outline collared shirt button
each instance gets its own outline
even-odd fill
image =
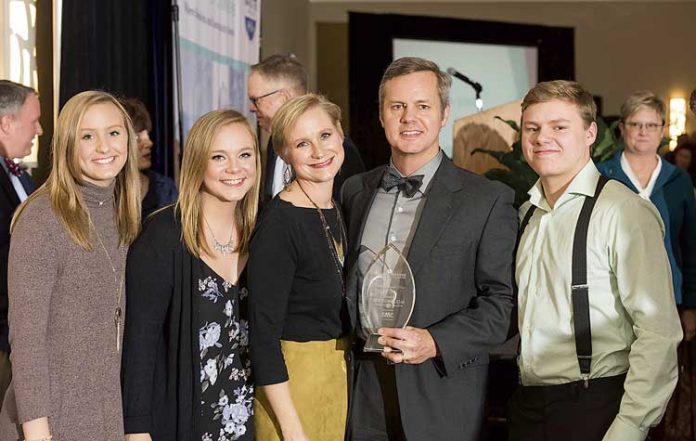
[[[396,242],[397,239],[395,235],[391,235],[390,237],[390,241],[392,242]]]
[[[400,207],[397,207],[397,212],[402,213],[404,210],[402,206],[398,206]]]

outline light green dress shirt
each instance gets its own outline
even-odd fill
[[[594,208],[589,226],[587,246],[587,270],[593,354],[590,377],[595,378],[627,374],[624,393],[618,415],[604,437],[605,441],[645,440],[649,428],[659,422],[677,382],[677,346],[683,336],[673,294],[670,267],[663,241],[664,227],[660,215],[651,203],[642,199],[618,181],[610,181],[605,186]],[[531,204],[537,207],[520,241],[516,262],[516,280],[519,290],[519,325],[521,345],[518,361],[522,384],[527,385],[555,385],[581,380],[576,353],[572,318],[571,285],[572,249],[575,227],[585,196],[593,196],[600,175],[591,160],[573,180],[553,208],[547,203],[540,180],[529,192],[530,200],[519,210],[521,220]]]

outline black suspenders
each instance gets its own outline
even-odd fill
[[[587,388],[589,379],[592,354],[591,330],[587,278],[587,237],[590,219],[595,204],[605,184],[610,180],[601,174],[593,197],[586,197],[579,215],[575,230],[572,253],[572,271],[571,292],[576,350],[581,376]],[[526,213],[521,224],[519,237],[521,237],[534,212],[536,207],[532,205]]]

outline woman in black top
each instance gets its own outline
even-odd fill
[[[272,122],[272,143],[276,152],[290,167],[288,175],[291,179],[284,190],[267,205],[251,242],[249,266],[250,312],[252,365],[258,390],[255,411],[257,438],[262,441],[285,439],[290,440],[341,441],[344,437],[347,403],[346,328],[342,268],[346,242],[343,221],[336,205],[331,199],[333,180],[343,161],[342,133],[338,106],[317,95],[305,95],[288,100],[277,112]]]
[[[253,389],[248,351],[248,330],[246,308],[246,287],[244,271],[249,240],[255,222],[259,191],[260,171],[257,142],[250,125],[241,114],[233,110],[217,110],[204,115],[193,125],[187,140],[182,163],[181,193],[176,204],[154,213],[146,223],[143,233],[132,247],[127,260],[127,301],[122,375],[125,431],[128,441],[212,441],[253,440]]]

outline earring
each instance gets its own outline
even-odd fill
[[[295,176],[291,166],[287,164],[284,166],[283,175],[283,181],[284,187],[286,187],[294,180]]]

